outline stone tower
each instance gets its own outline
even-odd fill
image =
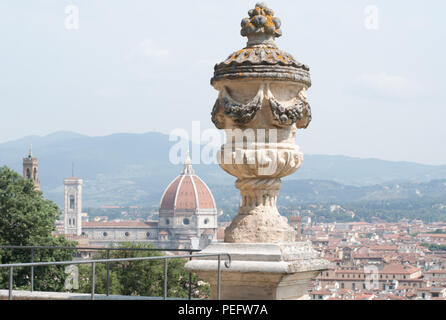
[[[81,235],[82,229],[82,221],[81,217],[82,209],[82,187],[83,179],[73,177],[64,179],[64,195],[65,199],[64,206],[64,233],[67,234],[77,235]]]
[[[246,47],[233,53],[224,61],[215,66],[211,84],[219,93],[212,111],[212,121],[218,129],[225,129],[226,141],[218,155],[219,164],[223,170],[237,178],[235,185],[240,191],[242,200],[237,215],[226,229],[224,243],[213,243],[201,253],[228,253],[233,257],[229,270],[222,266],[221,283],[221,299],[249,299],[253,300],[272,299],[306,299],[308,283],[322,271],[330,268],[330,263],[324,260],[308,241],[296,241],[296,233],[277,209],[277,197],[282,184],[281,179],[297,171],[303,162],[303,155],[295,141],[297,131],[307,128],[311,120],[311,112],[306,93],[311,84],[309,67],[299,62],[290,54],[278,48],[274,40],[282,35],[280,19],[263,2],[256,5],[241,22],[241,35],[249,38]],[[195,259],[186,263],[185,268],[196,273],[211,284],[211,295],[213,299],[220,297],[215,274],[219,263],[213,258],[201,260]]]
[[[40,182],[38,177],[39,173],[38,168],[38,159],[32,155],[32,146],[30,146],[28,157],[24,158],[23,161],[23,174],[24,178],[28,180],[32,180],[34,184],[36,190],[40,190]]]

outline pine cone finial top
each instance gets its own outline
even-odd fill
[[[242,20],[241,24],[242,28],[241,31],[241,35],[248,37],[248,45],[267,44],[274,44],[274,38],[280,37],[282,34],[281,28],[281,23],[280,19],[274,16],[274,11],[266,6],[265,2],[261,2],[256,4],[254,9],[248,10],[249,17]]]

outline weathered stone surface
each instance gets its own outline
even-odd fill
[[[232,243],[238,243],[242,242],[246,243],[250,243],[275,241],[290,242],[294,241],[295,237],[295,232],[288,224],[286,219],[279,214],[275,215],[264,209],[260,208],[255,208],[248,214],[239,214],[235,217],[230,226],[225,229],[225,242]]]
[[[233,259],[230,269],[221,268],[221,299],[300,299],[306,295],[308,282],[320,272],[331,266],[311,246],[310,242],[295,242],[295,232],[277,210],[277,197],[282,184],[280,178],[293,174],[302,165],[303,155],[295,142],[297,130],[308,126],[311,120],[311,110],[307,100],[306,91],[311,85],[308,66],[298,62],[290,55],[278,49],[273,39],[281,35],[281,23],[264,3],[258,3],[254,9],[249,11],[249,17],[242,21],[242,35],[249,37],[247,47],[229,56],[227,60],[216,65],[211,83],[220,93],[211,113],[213,122],[217,128],[226,130],[226,142],[221,148],[218,159],[221,168],[237,178],[236,186],[240,191],[242,200],[237,215],[225,231],[225,243],[213,243],[202,253],[229,253]],[[211,283],[212,299],[218,296],[217,276],[218,262],[215,258],[188,261],[185,267]]]
[[[296,101],[287,107],[275,99],[271,97],[270,101],[270,105],[274,118],[274,124],[281,126],[286,126],[291,125],[295,123],[297,128],[306,128],[311,121],[311,109],[308,102],[296,99]]]
[[[281,24],[280,19],[274,16],[274,11],[268,7],[263,2],[256,4],[255,8],[248,12],[250,18],[244,18],[241,23],[242,28],[241,35],[248,37],[248,42],[246,47],[232,54],[224,61],[216,65],[214,69],[214,77],[210,80],[214,86],[217,82],[226,79],[254,79],[258,78],[265,79],[270,79],[278,81],[291,81],[301,83],[308,87],[311,85],[309,73],[309,67],[299,62],[290,54],[279,49],[276,45],[274,39],[282,35]]]
[[[220,92],[212,111],[212,120],[216,127],[226,131],[227,143],[223,145],[218,156],[220,166],[228,173],[238,178],[235,186],[240,189],[242,200],[239,212],[225,232],[225,242],[273,242],[294,241],[293,231],[288,225],[286,219],[281,217],[276,208],[277,195],[281,185],[280,179],[293,173],[302,165],[303,156],[295,142],[295,137],[297,130],[308,126],[311,120],[311,110],[307,100],[306,91],[311,84],[308,66],[298,62],[289,54],[282,51],[275,45],[274,38],[281,35],[280,28],[282,22],[274,17],[274,12],[263,3],[258,3],[254,9],[249,12],[249,18],[242,20],[242,34],[248,37],[248,47],[234,53],[225,61],[215,66],[215,71],[211,83]]]
[[[207,247],[202,253],[219,254],[229,253],[232,259],[229,269],[225,267],[225,256],[221,256],[221,299],[299,299],[306,294],[308,281],[313,278],[320,272],[331,267],[330,263],[320,258],[319,254],[314,250],[309,242],[297,242],[293,243],[258,243],[254,244],[240,243],[214,243]],[[218,261],[217,256],[190,261],[185,265],[185,269],[197,273],[199,277],[211,283],[211,298],[216,300],[218,287],[217,279]]]
[[[282,35],[282,31],[280,30],[281,24],[280,18],[274,17],[274,11],[266,6],[265,2],[256,3],[255,8],[248,11],[249,18],[244,18],[241,23],[242,28],[241,31],[241,35],[247,37],[252,44],[257,43],[260,39],[264,40],[268,40],[272,38],[279,37]]]
[[[307,126],[311,118],[311,114],[301,91],[305,89],[299,85],[277,86],[264,82],[243,81],[243,85],[228,80],[220,93],[219,100],[226,99],[226,105],[217,102],[212,113],[213,120],[217,127],[226,129],[227,143],[223,145],[218,156],[220,166],[228,173],[238,178],[236,185],[240,190],[242,197],[242,203],[239,210],[239,215],[233,221],[230,227],[226,229],[225,241],[234,242],[274,242],[293,241],[292,231],[285,219],[281,218],[276,208],[277,195],[281,185],[280,179],[293,173],[302,165],[303,157],[299,147],[295,145],[295,134],[299,128]]]
[[[248,46],[238,51],[233,53],[224,61],[216,65],[214,69],[214,76],[211,80],[212,85],[219,81],[227,79],[267,79],[279,81],[289,81],[301,83],[310,88],[311,82],[308,66],[299,62],[290,54],[281,50],[276,45],[270,44],[268,45],[262,45]]]

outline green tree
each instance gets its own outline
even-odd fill
[[[26,180],[14,171],[4,166],[0,168],[0,245],[34,246],[75,246],[74,242],[67,241],[64,237],[57,237],[53,235],[56,220],[60,215],[60,211],[56,205],[50,201],[43,198],[42,192],[34,190],[34,185],[30,180]],[[59,291],[63,288],[66,276],[64,266],[49,266],[47,267],[35,267],[34,289],[42,291]],[[73,251],[65,250],[35,249],[34,262],[45,262],[71,260]],[[0,249],[0,264],[31,262],[31,251],[23,249]],[[14,288],[29,289],[31,281],[30,277],[31,273],[30,268],[14,268]],[[0,267],[0,288],[7,288],[9,284],[9,270]]]
[[[110,269],[109,273],[110,283],[109,293],[117,295],[152,296],[163,296],[164,280],[164,259],[159,260],[136,261],[130,262],[114,262],[110,263]],[[184,268],[187,259],[168,259],[168,297],[183,298],[188,297],[189,279],[189,274]],[[112,258],[124,258],[160,256],[165,255],[160,251],[148,251],[112,250],[110,256]],[[77,292],[87,293],[91,292],[91,265],[81,265],[79,268],[79,288]],[[95,271],[95,293],[106,293],[106,264],[96,264]],[[209,296],[210,290],[209,285],[199,280],[196,275],[192,274],[192,289],[193,297],[197,298]],[[122,243],[118,247],[125,248],[154,248],[149,244]],[[106,252],[102,251],[93,258],[102,259],[106,258]]]

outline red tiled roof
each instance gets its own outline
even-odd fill
[[[206,209],[212,209],[216,208],[214,199],[210,190],[204,182],[196,175],[181,175],[172,181],[165,191],[161,200],[160,209],[164,210],[185,209],[183,210]]]
[[[354,299],[357,300],[368,300],[374,296],[371,294],[358,294],[354,296]]]
[[[195,185],[199,203],[198,206],[201,209],[211,209],[215,208],[215,205],[213,197],[210,190],[209,189],[205,183],[197,176],[192,176]]]
[[[319,290],[311,292],[310,294],[315,295],[331,295],[332,293],[328,290],[324,288],[324,289]]]
[[[377,246],[372,246],[371,245],[370,250],[377,251],[391,251],[395,250],[395,252],[398,248],[397,246],[389,245],[379,245]]]
[[[394,264],[390,264],[385,266],[384,267],[379,273],[386,274],[411,274],[419,271],[421,270],[417,268],[409,265]]]
[[[179,176],[174,180],[172,181],[165,191],[161,201],[160,209],[169,209],[174,207],[175,203],[176,192],[179,184],[181,180],[181,176]]]
[[[194,186],[192,180],[190,176],[184,176],[181,181],[176,191],[176,196],[175,209],[187,209],[192,210],[198,208],[197,201]]]

